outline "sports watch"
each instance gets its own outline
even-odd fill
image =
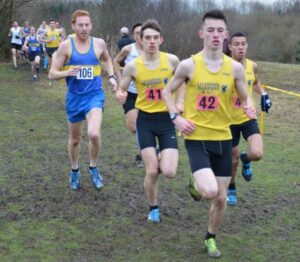
[[[168,113],[170,114],[170,118],[172,121],[176,119],[179,114],[180,113],[175,112],[173,113]]]

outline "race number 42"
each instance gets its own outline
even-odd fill
[[[196,109],[200,111],[215,111],[218,109],[219,101],[218,96],[209,96],[203,95],[205,96],[199,95],[197,98],[197,100]]]

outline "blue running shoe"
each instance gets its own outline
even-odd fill
[[[74,190],[78,190],[80,186],[80,172],[79,170],[75,172],[73,171],[71,171],[69,175],[70,177],[70,188]]]
[[[160,209],[158,208],[154,208],[156,209],[153,209],[149,212],[148,217],[148,221],[155,223],[159,223],[160,221]]]
[[[91,175],[91,180],[93,185],[97,190],[103,187],[104,186],[102,178],[99,171],[96,166],[96,168],[91,168],[93,169],[89,168],[88,170],[89,170],[90,177]]]
[[[227,196],[227,204],[233,206],[235,206],[237,203],[237,199],[236,190],[234,189],[228,189]]]
[[[240,157],[241,160],[243,164],[242,169],[242,175],[245,181],[249,182],[252,178],[252,173],[251,162],[245,162],[243,161],[244,157],[242,157],[246,155],[246,152],[241,152]]]
[[[45,71],[48,67],[48,60],[46,56],[44,56],[43,63],[43,68]]]

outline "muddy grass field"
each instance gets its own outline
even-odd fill
[[[161,178],[160,196],[162,223],[153,225],[146,221],[148,206],[143,191],[144,170],[134,167],[135,139],[126,128],[122,109],[108,90],[102,132],[103,136],[100,163],[105,185],[100,192],[95,191],[91,184],[87,170],[88,164],[87,141],[85,134],[82,146],[80,163],[82,176],[81,189],[77,192],[71,191],[68,186],[69,161],[66,146],[68,135],[64,107],[65,83],[60,81],[49,84],[44,73],[40,74],[38,81],[33,82],[29,73],[29,65],[23,63],[18,70],[13,70],[10,64],[0,64],[0,71],[0,261],[171,261],[210,261],[205,252],[203,242],[207,225],[208,202],[194,202],[187,191],[189,169],[186,152],[180,139],[180,162],[177,178],[171,181]],[[219,261],[299,261],[300,251],[300,211],[299,207],[300,193],[300,99],[295,97],[270,91],[273,106],[270,113],[266,116],[264,141],[265,149],[264,160],[254,164],[254,178],[249,184],[239,176],[237,183],[238,193],[238,206],[228,207],[224,222],[217,238],[218,245],[223,255]],[[300,66],[260,63],[262,83],[300,93]]]

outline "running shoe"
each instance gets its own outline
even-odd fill
[[[103,187],[104,186],[102,178],[98,169],[96,168],[88,168],[89,174],[90,174],[92,183],[95,188],[95,189],[99,189]]]
[[[243,155],[244,157],[246,154],[246,152],[241,152],[240,157],[241,160],[243,165],[242,168],[242,175],[245,181],[249,182],[252,178],[253,173],[252,172],[251,162],[245,162],[241,159],[244,159]]]
[[[80,186],[80,172],[79,170],[77,171],[71,171],[69,175],[70,177],[70,188],[74,190],[78,190]]]
[[[37,76],[35,74],[32,79],[32,80],[36,81],[37,80]]]
[[[228,189],[227,194],[227,204],[233,206],[237,204],[237,199],[236,190],[234,189]]]
[[[135,165],[139,168],[143,168],[144,166],[144,165],[141,155],[136,155],[135,160]]]
[[[149,212],[148,217],[148,221],[155,223],[159,223],[160,221],[160,209],[158,208],[154,208],[156,209],[153,209]]]
[[[189,186],[189,190],[190,194],[195,201],[199,201],[201,200],[201,196],[197,190],[195,189],[194,184],[194,179],[193,174],[190,175]]]
[[[208,256],[211,257],[217,258],[221,256],[221,252],[218,249],[216,245],[216,241],[215,238],[210,238],[206,240],[205,239],[205,244]]]

